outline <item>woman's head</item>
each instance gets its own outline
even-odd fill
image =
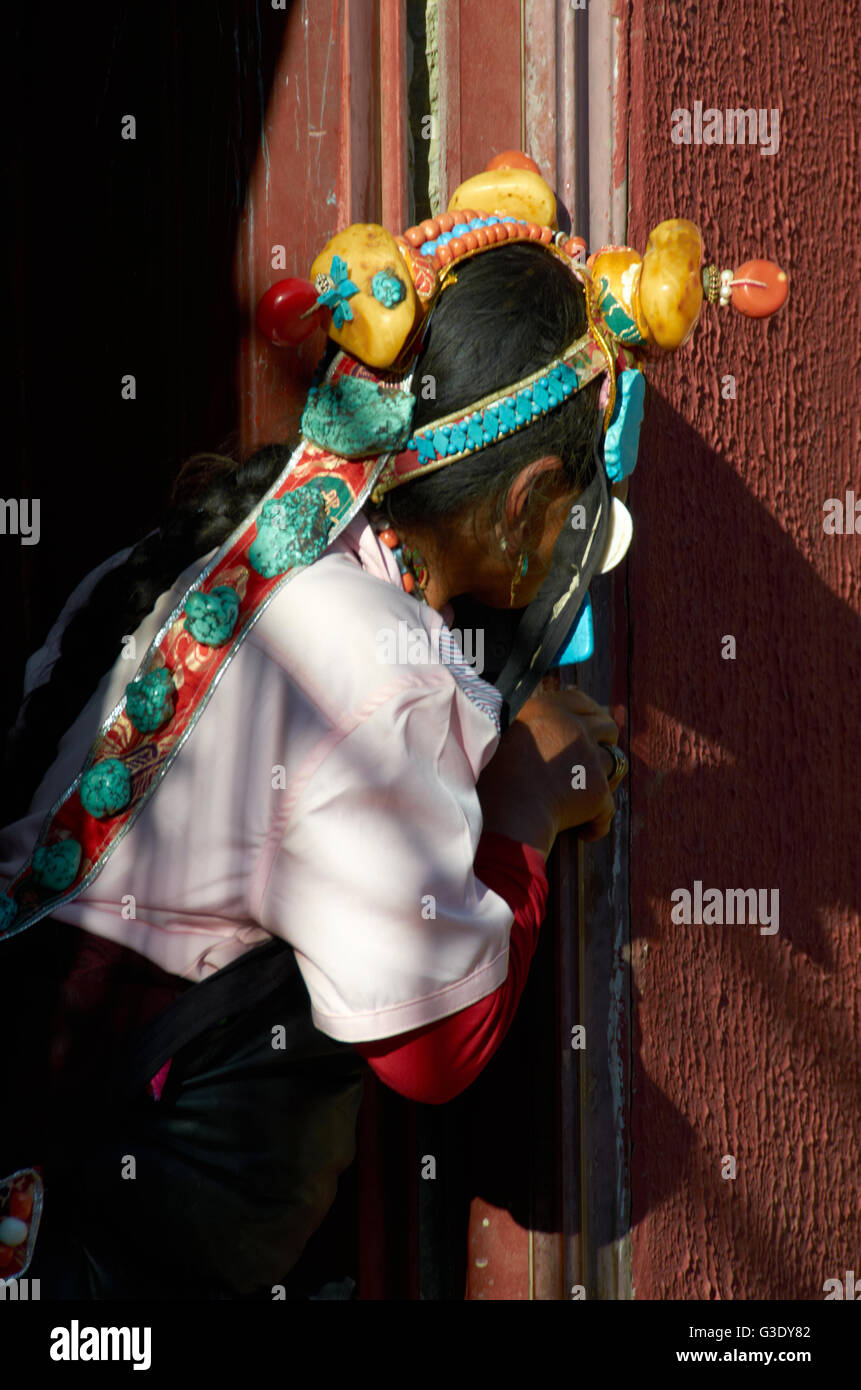
[[[386,495],[386,510],[396,530],[430,544],[436,552],[456,539],[461,551],[472,543],[474,577],[467,590],[493,606],[507,606],[512,571],[524,549],[530,561],[526,576],[518,586],[516,604],[521,607],[539,588],[554,544],[570,505],[592,476],[600,378],[526,428],[459,461],[395,489]],[[500,390],[548,364],[588,328],[583,289],[563,262],[544,248],[520,242],[479,255],[456,267],[456,282],[445,289],[432,314],[423,351],[415,369],[413,386],[417,399],[413,428],[419,429]],[[461,566],[458,583],[470,577]]]

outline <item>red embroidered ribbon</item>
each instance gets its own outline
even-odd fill
[[[164,665],[170,670],[176,695],[173,716],[152,733],[142,733],[133,725],[125,709],[125,696],[98,736],[78,777],[45,819],[34,850],[5,892],[18,905],[18,915],[6,923],[0,937],[14,935],[51,913],[60,904],[73,900],[99,872],[112,850],[133,823],[157,787],[205,707],[218,679],[263,609],[285,581],[304,566],[295,566],[267,580],[250,565],[248,551],[257,534],[257,518],[265,502],[278,499],[311,481],[321,493],[331,525],[325,544],[331,544],[362,504],[384,459],[380,457],[348,461],[304,440],[292,456],[285,472],[184,594],[167,628],[145,654],[136,674],[136,679]],[[239,615],[230,637],[221,646],[206,646],[197,641],[185,627],[185,606],[191,592],[208,593],[220,585],[230,586],[239,595]],[[107,758],[120,759],[131,776],[131,798],[122,812],[97,820],[84,809],[79,792],[82,773]],[[70,886],[58,892],[40,885],[33,873],[32,854],[69,838],[78,842],[82,852],[77,874]]]

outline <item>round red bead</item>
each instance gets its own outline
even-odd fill
[[[303,319],[302,315],[314,305],[318,297],[318,291],[309,281],[291,277],[276,283],[262,297],[258,305],[256,319],[259,331],[277,346],[297,345],[310,335],[321,322],[318,311]]]
[[[745,315],[753,317],[767,317],[782,307],[788,295],[788,276],[775,264],[766,260],[753,260],[743,264],[733,275],[735,281],[752,281],[756,284],[734,284],[731,292],[733,307]]]

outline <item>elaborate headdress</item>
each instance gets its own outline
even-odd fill
[[[601,374],[606,374],[606,400],[596,443],[594,476],[577,500],[583,524],[562,526],[547,578],[535,598],[519,613],[507,660],[495,682],[514,715],[567,643],[568,658],[583,659],[592,648],[587,586],[595,573],[619,563],[631,538],[631,517],[607,486],[626,477],[635,465],[643,399],[641,352],[651,344],[672,351],[688,340],[705,297],[759,318],[777,310],[787,296],[787,277],[767,261],[750,261],[735,272],[702,267],[699,229],[683,218],[663,222],[653,230],[643,257],[630,247],[602,247],[587,259],[584,241],[557,230],[555,197],[530,160],[519,154],[498,157],[488,170],[458,187],[446,212],[396,237],[375,224],[355,224],[333,237],[311,266],[312,281],[286,280],[272,287],[259,306],[258,325],[277,344],[295,343],[323,322],[334,347],[318,371],[302,420],[302,440],[272,488],[203,569],[157,633],[124,697],[105,721],[79,774],[45,819],[35,849],[0,899],[0,936],[17,934],[75,897],[94,880],[116,843],[130,828],[184,744],[235,651],[282,584],[321,555],[369,498],[379,501],[390,491],[524,429]],[[501,244],[531,240],[562,260],[584,287],[588,330],[539,370],[454,414],[413,432],[413,371],[434,306],[457,264]]]
[[[314,445],[347,459],[374,455],[371,501],[378,502],[395,488],[455,462],[526,427],[603,373],[603,435],[596,443],[596,476],[577,500],[574,524],[562,527],[547,580],[512,628],[511,615],[482,608],[481,623],[511,651],[495,682],[515,715],[551,664],[586,659],[594,649],[588,586],[594,574],[612,569],[625,555],[633,530],[630,515],[620,499],[609,500],[607,485],[622,481],[635,468],[644,395],[642,359],[650,345],[671,352],[688,340],[705,298],[758,318],[779,309],[789,292],[786,274],[770,262],[750,261],[735,270],[701,269],[702,241],[696,225],[682,218],[662,222],[651,232],[644,256],[628,246],[603,246],[587,259],[585,241],[557,229],[555,198],[533,161],[517,150],[494,157],[485,171],[458,186],[446,212],[394,236],[374,224],[356,224],[332,237],[311,266],[312,282],[292,279],[275,284],[258,305],[258,326],[275,344],[297,343],[324,317],[330,341],[340,349],[312,387],[301,425],[308,444],[302,463],[312,460]],[[413,369],[438,298],[460,263],[502,243],[534,241],[562,260],[584,289],[588,330],[541,369],[421,429],[413,430]]]

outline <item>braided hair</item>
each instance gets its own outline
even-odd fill
[[[48,681],[29,696],[17,728],[6,739],[0,825],[22,816],[56,755],[58,742],[116,660],[124,637],[133,632],[183,570],[222,544],[282,473],[296,442],[270,443],[240,461],[221,455],[194,455],[183,467],[173,488],[170,513],[161,528],[140,540],[122,564],[106,573],[63,632],[59,655]],[[534,244],[518,243],[472,259],[457,268],[457,283],[445,290],[435,309],[413,379],[417,400],[413,428],[420,428],[514,382],[552,360],[588,327],[582,288],[561,261]],[[561,457],[564,468],[533,480],[526,511],[539,525],[544,504],[561,488],[574,493],[587,484],[594,466],[592,444],[597,417],[599,384],[597,380],[522,431],[386,494],[386,511],[396,529],[422,523],[443,527],[471,512],[475,529],[478,518],[501,521],[511,484],[529,461],[549,455]],[[421,388],[431,380],[434,393]]]

